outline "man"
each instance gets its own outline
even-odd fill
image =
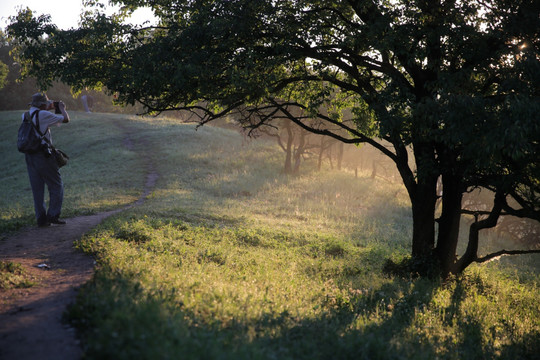
[[[65,224],[66,222],[60,219],[60,215],[62,206],[64,188],[62,180],[56,160],[47,149],[49,148],[49,143],[44,139],[42,142],[42,150],[31,154],[25,154],[26,161],[34,202],[35,214],[37,221],[39,227],[45,227],[54,224]],[[54,125],[59,126],[63,123],[67,123],[70,119],[63,102],[58,102],[58,107],[61,114],[55,114],[47,110],[55,109],[54,103],[43,93],[37,93],[32,96],[30,111],[31,120],[36,126],[39,121],[39,130],[47,139],[52,145],[52,140],[50,132],[50,127]],[[44,199],[45,186],[46,184],[49,192],[49,208],[47,212]]]

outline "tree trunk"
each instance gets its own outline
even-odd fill
[[[323,156],[324,154],[325,146],[324,142],[325,138],[324,136],[321,136],[320,146],[318,158],[318,171],[320,171],[322,167]]]
[[[290,123],[291,122],[286,122],[285,129],[286,127],[287,135],[286,156],[285,160],[284,169],[284,173],[287,174],[291,174],[293,170],[292,165],[292,147],[294,138]]]
[[[432,257],[433,253],[435,233],[434,225],[435,217],[435,210],[436,196],[435,187],[436,181],[431,181],[430,183],[418,184],[417,191],[415,195],[411,199],[412,206],[413,226],[412,253],[412,258],[424,259]]]
[[[442,210],[439,222],[439,230],[438,234],[436,252],[441,268],[441,274],[444,279],[449,275],[457,273],[456,262],[456,253],[459,237],[463,191],[462,181],[459,176],[452,174],[443,174],[442,179]]]
[[[372,160],[372,172],[370,177],[371,179],[375,179],[376,178],[377,168],[376,160]]]
[[[332,148],[330,145],[328,148],[328,153],[327,155],[329,162],[331,170],[333,170],[334,169],[332,153]]]
[[[338,144],[338,164],[337,166],[339,171],[341,171],[341,167],[343,162],[343,155],[345,151],[345,144],[341,142],[339,143]]]
[[[302,158],[303,153],[304,155],[305,149],[305,140],[306,134],[305,132],[301,132],[299,136],[299,143],[295,151],[294,152],[294,166],[292,172],[295,175],[299,174],[299,170]]]
[[[438,176],[435,170],[435,154],[432,148],[425,144],[415,144],[414,149],[415,160],[417,167],[416,174],[409,165],[408,151],[399,138],[393,144],[396,151],[395,163],[402,179],[410,199],[411,203],[413,222],[412,251],[412,258],[422,262],[431,261],[434,255],[435,233],[435,213],[437,197],[437,184]]]
[[[435,241],[435,213],[437,197],[437,182],[438,176],[436,170],[435,153],[432,145],[425,143],[418,143],[414,145],[414,154],[417,167],[416,172],[416,185],[411,188],[410,173],[405,173],[405,178],[403,171],[398,167],[410,196],[412,207],[413,222],[412,257],[422,260],[433,258],[433,253]]]

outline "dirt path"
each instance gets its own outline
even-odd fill
[[[146,181],[143,193],[137,202],[125,208],[89,216],[84,216],[68,219],[66,225],[56,225],[46,228],[30,228],[6,239],[0,240],[0,260],[22,264],[27,274],[32,276],[38,285],[25,289],[0,290],[0,360],[65,360],[79,359],[82,355],[81,348],[76,338],[74,329],[62,322],[62,315],[67,305],[74,301],[78,287],[90,279],[93,273],[94,259],[74,249],[72,243],[111,215],[142,203],[154,187],[158,176],[150,159],[146,159],[147,171]],[[141,145],[133,142],[127,129],[121,126],[126,132],[125,147],[135,150]]]

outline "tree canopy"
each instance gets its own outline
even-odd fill
[[[269,125],[274,119],[287,119],[312,132],[329,136],[347,143],[367,143],[379,150],[396,164],[411,201],[413,223],[412,254],[415,259],[436,258],[444,275],[460,272],[473,262],[481,262],[499,255],[521,253],[528,250],[504,251],[479,257],[478,253],[479,231],[496,225],[501,216],[517,216],[540,220],[540,2],[531,0],[359,0],[337,1],[295,0],[273,1],[251,0],[114,0],[110,3],[123,5],[121,13],[108,17],[95,8],[86,12],[78,29],[59,31],[46,16],[34,18],[30,10],[22,10],[7,29],[17,44],[17,54],[27,76],[35,76],[44,89],[58,79],[78,89],[104,86],[117,94],[120,102],[130,104],[141,102],[150,113],[171,110],[192,111],[202,124],[227,114],[234,114],[244,126],[258,129]],[[493,192],[493,205],[490,210],[463,209],[462,195],[478,187]],[[123,17],[141,6],[151,7],[159,20],[156,26],[136,26],[123,23]],[[474,214],[475,220],[470,227],[467,251],[460,259],[456,257],[462,212]],[[442,200],[442,208],[437,210],[438,200]]]

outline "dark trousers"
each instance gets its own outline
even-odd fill
[[[58,166],[53,156],[46,157],[44,153],[40,152],[25,155],[29,177],[33,195],[35,212],[36,218],[39,226],[45,224],[52,219],[56,219],[60,216],[63,199],[64,187]],[[49,208],[46,212],[46,206],[44,197],[45,193],[45,186],[46,184],[49,192]]]

